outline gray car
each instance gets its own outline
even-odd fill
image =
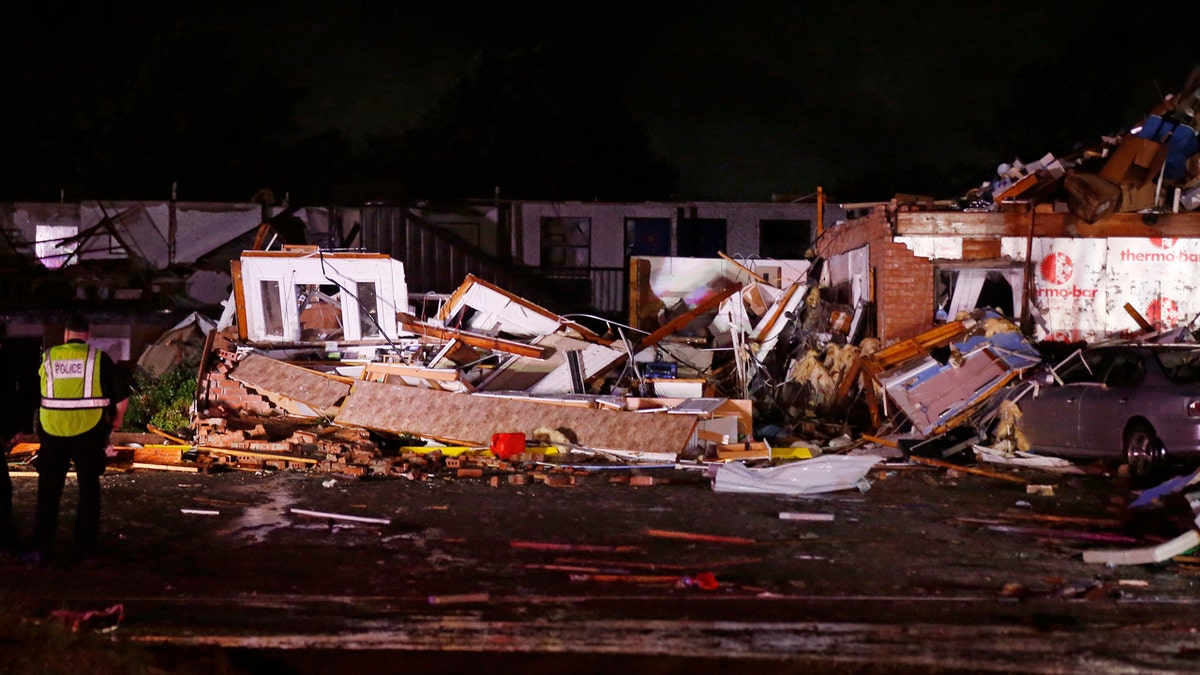
[[[1155,474],[1170,461],[1193,463],[1200,458],[1200,345],[1176,345],[1123,343],[1086,348],[1063,361],[1055,370],[1058,378],[1048,378],[1019,399],[1020,426],[1033,450],[1074,458],[1112,459],[1128,463],[1132,475],[1144,478]]]

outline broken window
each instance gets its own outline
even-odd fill
[[[299,337],[301,341],[317,341],[339,339],[343,334],[341,311],[341,304],[337,297],[340,290],[337,285],[299,284],[295,286],[296,307],[299,324]]]
[[[1059,378],[1064,384],[1089,383],[1095,383],[1100,381],[1100,377],[1107,365],[1109,356],[1102,352],[1090,352],[1081,356],[1071,358],[1056,371]]]
[[[284,327],[282,305],[280,297],[279,282],[275,280],[261,280],[260,289],[262,304],[262,317],[264,325],[264,334],[273,337],[282,337],[284,333]]]
[[[569,267],[586,268],[590,267],[590,231],[591,219],[587,217],[542,217],[541,222],[541,266],[546,267]]]
[[[365,337],[379,337],[381,334],[378,321],[378,300],[375,282],[357,282],[357,300],[359,315],[360,334]]]
[[[62,266],[71,256],[77,247],[77,243],[62,245],[63,240],[75,236],[78,232],[78,228],[71,225],[45,225],[39,224],[36,228],[35,238],[36,236],[35,252],[40,262],[48,269],[56,269]]]
[[[396,313],[407,309],[408,295],[401,263],[380,254],[364,254],[337,252],[289,251],[281,252],[244,251],[240,263],[240,283],[244,293],[244,310],[247,323],[245,337],[250,340],[317,342],[390,338],[397,337]]]
[[[995,268],[943,268],[936,271],[936,308],[937,318],[942,321],[952,321],[962,313],[969,313],[977,309],[994,309],[1010,319],[1020,319],[1023,303],[1024,271],[1020,268],[1009,267]]]
[[[764,219],[759,221],[759,254],[764,257],[789,260],[799,260],[804,259],[805,254],[811,243],[811,221],[807,220],[787,219]]]

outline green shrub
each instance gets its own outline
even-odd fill
[[[177,365],[157,378],[145,371],[140,371],[134,376],[129,404],[122,426],[123,431],[145,432],[149,424],[165,432],[177,435],[190,435],[191,410],[196,394],[197,369],[193,366]]]

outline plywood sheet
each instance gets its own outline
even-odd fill
[[[575,435],[580,445],[600,449],[677,453],[685,449],[697,420],[695,415],[642,414],[547,404],[528,400],[443,392],[370,382],[357,382],[339,411],[334,422],[396,433],[407,433],[471,444],[486,445],[493,434],[523,432],[528,436],[539,427],[568,429]]]
[[[270,392],[304,403],[318,410],[329,410],[350,392],[350,384],[305,368],[289,364],[258,354],[251,354],[240,361],[230,374],[231,378],[264,393]]]

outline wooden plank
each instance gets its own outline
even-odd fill
[[[131,468],[136,469],[159,470],[177,472],[197,473],[200,471],[199,467],[188,465],[178,465],[158,463],[133,462]]]
[[[244,341],[248,339],[248,321],[246,309],[245,291],[243,285],[242,267],[240,260],[231,260],[231,273],[233,284],[236,313],[237,333],[239,340]]]
[[[675,539],[711,543],[718,543],[740,545],[752,545],[757,543],[754,539],[681,531],[654,529],[649,529],[645,533],[652,537]]]
[[[452,393],[359,381],[355,384],[336,416],[335,423],[386,431],[453,440],[466,445],[486,445],[495,433],[524,432],[528,438],[539,427],[571,430],[581,446],[600,449],[679,453],[686,448],[699,417],[692,415],[662,414],[642,414],[545,404],[534,400]]]
[[[1034,211],[1022,213],[1008,212],[970,213],[947,211],[913,212],[896,213],[896,235],[901,236],[948,236],[974,238],[983,237],[1070,237],[1093,238],[1128,237],[1144,238],[1147,234],[1147,224],[1141,213],[1115,213],[1105,216],[1090,224],[1072,214]],[[1185,238],[1200,237],[1200,212],[1155,214],[1154,236]]]
[[[1026,484],[1027,481],[1018,477],[951,463],[915,455],[910,455],[908,459],[915,463],[968,473],[1017,483]]]
[[[255,459],[276,460],[311,465],[317,464],[318,460],[314,458],[300,456],[288,454],[274,453],[266,453],[240,449],[236,449],[222,448],[210,446],[198,446],[197,450],[212,454],[251,458]]]
[[[421,321],[410,315],[402,313],[397,316],[398,323],[405,329],[422,336],[445,340],[458,340],[466,344],[477,347],[534,358],[543,359],[547,357],[549,353],[547,349],[529,344],[426,323]]]
[[[360,379],[375,382],[401,384],[409,386],[423,386],[444,391],[474,391],[474,387],[462,378],[461,372],[456,369],[438,369],[390,363],[370,363],[365,365]]]
[[[643,339],[634,351],[640,351],[657,343],[684,327],[697,317],[716,307],[723,301],[742,289],[742,284],[738,283],[711,295],[687,312],[676,317]]]
[[[308,258],[313,257],[313,251],[299,250],[259,251],[253,250],[245,250],[241,252],[241,258]],[[381,253],[334,251],[325,250],[320,254],[323,258],[331,260],[390,259],[389,255]]]

